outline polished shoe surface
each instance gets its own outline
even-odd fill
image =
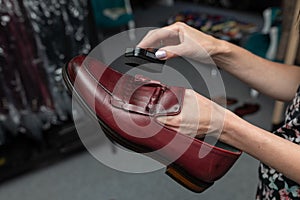
[[[241,154],[241,151],[221,142],[217,142],[213,145],[202,140],[185,135],[168,128],[156,120],[158,116],[170,116],[179,114],[182,108],[185,92],[185,88],[165,85],[157,81],[146,78],[140,75],[133,76],[121,73],[105,65],[98,60],[94,58],[82,56],[77,56],[66,65],[63,70],[64,81],[69,89],[90,112],[94,113],[102,128],[107,137],[125,147],[136,152],[145,153],[154,159],[168,166],[167,167],[166,173],[175,180],[187,188],[195,192],[202,192],[209,187],[229,170]]]

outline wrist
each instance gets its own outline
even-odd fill
[[[235,65],[235,61],[237,53],[234,52],[239,52],[239,51],[236,47],[236,46],[224,40],[216,39],[215,44],[215,49],[213,54],[211,54],[211,57],[217,66],[226,70],[228,68],[230,68],[234,66]]]
[[[242,145],[244,138],[244,136],[242,135],[245,131],[242,130],[247,130],[248,126],[248,123],[244,120],[232,112],[228,110],[227,110],[224,121],[224,124],[221,136],[220,135],[220,140],[223,142],[231,145],[242,150],[243,149],[243,145]]]
[[[216,58],[224,56],[228,56],[232,50],[232,44],[224,40],[219,39],[215,39],[214,44],[213,44],[215,48],[212,54],[211,55],[213,59]]]

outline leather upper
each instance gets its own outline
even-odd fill
[[[181,112],[184,98],[185,88],[164,85],[158,81],[151,80],[140,75],[133,76],[120,73],[106,66],[96,59],[82,56],[78,56],[68,63],[66,71],[73,88],[83,101],[92,111],[96,113],[97,117],[121,137],[130,142],[141,146],[150,151],[155,151],[166,160],[175,161],[177,165],[188,171],[191,175],[208,182],[213,182],[225,174],[240,155],[242,153],[231,151],[210,145],[198,139],[181,134],[168,128],[156,121],[156,117],[166,115],[175,115]],[[204,152],[204,157],[199,159],[199,152]]]

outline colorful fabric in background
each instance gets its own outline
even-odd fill
[[[172,24],[176,22],[183,22],[197,29],[214,36],[218,38],[237,43],[241,40],[244,35],[255,32],[257,28],[256,25],[240,21],[232,17],[223,16],[219,15],[214,15],[205,13],[201,13],[192,11],[182,11],[177,14],[170,17],[167,22],[168,25]]]
[[[5,143],[8,138],[11,138],[19,134],[24,134],[33,139],[39,141],[43,140],[43,131],[50,129],[54,126],[60,125],[71,119],[71,100],[61,82],[61,68],[67,61],[76,55],[81,54],[87,54],[92,48],[95,36],[91,27],[93,24],[89,19],[88,1],[80,0],[1,0],[0,3],[0,136],[0,145]]]

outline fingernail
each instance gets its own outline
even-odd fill
[[[156,58],[161,59],[166,57],[167,55],[166,51],[162,50],[158,50],[155,54]]]

